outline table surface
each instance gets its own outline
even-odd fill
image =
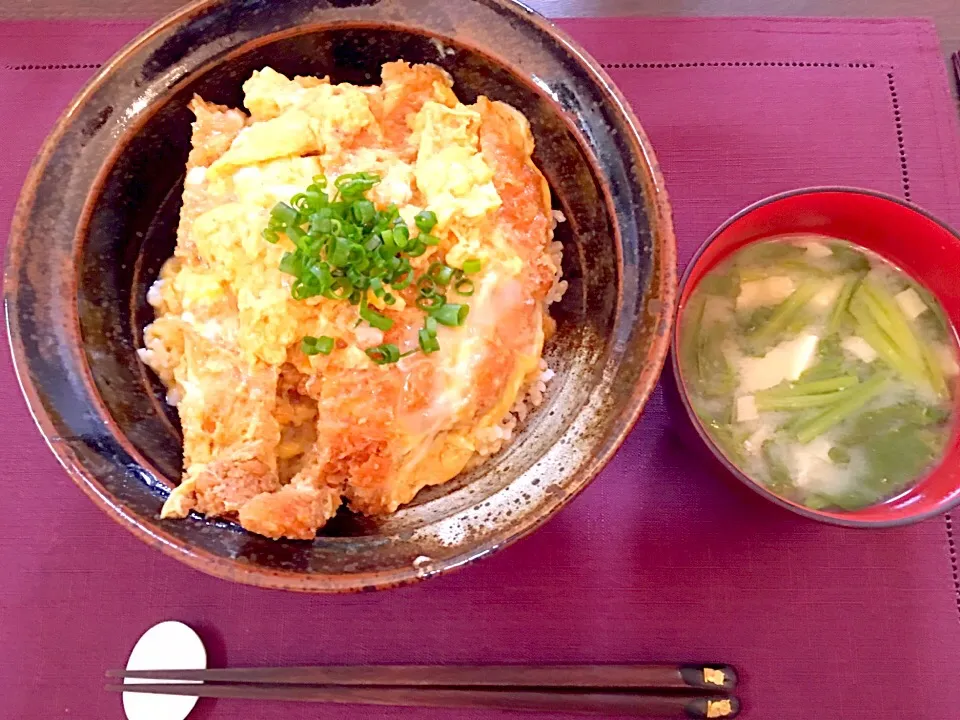
[[[36,679],[35,690],[4,698],[13,717],[117,717],[118,703],[89,684],[89,671],[117,665],[138,633],[157,620],[177,617],[203,632],[217,666],[348,662],[552,662],[604,658],[610,662],[669,657],[725,658],[742,668],[752,717],[800,720],[814,697],[817,718],[899,717],[957,718],[958,685],[935,681],[960,653],[951,553],[943,521],[864,536],[806,521],[717,486],[710,465],[690,463],[691,445],[671,422],[683,410],[661,390],[604,476],[553,522],[519,545],[466,571],[394,593],[337,598],[304,597],[226,585],[179,567],[109,523],[61,474],[30,427],[3,446],[23,481],[11,484],[9,502],[34,508],[28,515],[14,513],[0,535],[1,564],[17,571],[0,590],[0,608],[12,608],[6,636],[0,620],[0,676]],[[925,32],[888,27],[910,23],[860,23],[844,32],[824,32],[831,23],[749,23],[789,25],[787,32],[744,32],[741,23],[681,22],[682,34],[649,23],[611,23],[579,29],[581,41],[606,64],[625,93],[644,102],[644,122],[669,177],[683,259],[731,210],[772,191],[830,181],[902,192],[907,161],[911,195],[945,217],[960,217],[955,143],[959,137],[951,117],[934,40]],[[0,27],[0,51],[47,46],[54,68],[24,72],[0,70],[0,101],[19,88],[0,121],[9,141],[0,176],[19,179],[51,118],[102,55],[56,56],[72,35],[87,47],[124,39],[131,26],[99,28],[68,21],[58,30],[65,35],[38,41],[38,29],[13,41],[14,26]],[[16,427],[30,422],[7,365],[2,391]],[[307,719],[310,708],[256,709],[257,718]],[[383,718],[387,713],[331,709],[330,719]],[[877,61],[869,70],[823,65],[833,59]],[[229,717],[228,705],[208,706],[206,717]],[[866,691],[853,680],[864,671],[877,682]],[[112,618],[108,624],[75,622],[83,616]],[[0,182],[0,188],[12,199],[17,182]],[[718,59],[737,59],[739,67],[719,66]],[[392,711],[389,718],[414,717],[410,712]],[[802,67],[768,60],[804,60]],[[649,61],[669,60],[672,67],[658,68]]]
[[[890,16],[928,17],[935,20],[946,55],[960,50],[960,4],[955,0],[821,0],[525,0],[526,4],[550,17],[638,15],[663,16],[725,16],[729,15],[881,17]],[[159,17],[184,4],[185,0],[29,0],[0,0],[0,19],[94,17],[134,18],[147,20]]]

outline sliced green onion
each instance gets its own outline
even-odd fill
[[[425,312],[431,312],[441,309],[446,303],[445,298],[441,295],[431,293],[430,295],[418,297],[415,304],[417,308]]]
[[[291,198],[290,204],[301,212],[309,212],[311,209],[308,197],[305,193],[298,193]]]
[[[359,270],[364,270],[368,268],[370,263],[364,248],[358,244],[350,244],[348,254],[348,264]]]
[[[333,283],[334,279],[327,264],[323,262],[316,262],[311,264],[308,269],[310,273],[321,287],[325,289],[330,287]]]
[[[297,253],[286,252],[281,258],[279,265],[279,269],[283,272],[290,275],[299,276],[302,272],[302,263]]]
[[[393,320],[369,308],[364,301],[362,302],[359,312],[361,318],[367,321],[369,324],[377,329],[385,332],[390,330],[394,324]]]
[[[301,279],[297,279],[293,284],[291,291],[292,296],[296,299],[301,300],[320,295],[325,291],[317,282],[306,282]]]
[[[369,200],[356,201],[352,206],[352,212],[355,219],[359,222],[366,224],[372,223],[376,213],[375,205]]]
[[[471,296],[474,292],[474,283],[468,279],[461,279],[454,284],[454,289],[459,295],[466,296]]]
[[[303,239],[300,249],[307,255],[311,257],[316,258],[320,256],[320,251],[323,246],[323,241],[321,236],[308,234]]]
[[[403,220],[399,217],[399,208],[394,204],[390,204],[385,210],[380,213],[380,222],[387,224],[393,223],[394,224],[403,224]]]
[[[418,331],[418,335],[419,345],[422,351],[427,354],[438,351],[440,348],[439,343],[435,337],[431,335],[429,331],[425,328]]]
[[[350,257],[351,243],[345,238],[341,237],[337,237],[334,242],[333,249],[328,258],[330,264],[336,267],[344,267],[349,263]]]
[[[428,267],[427,275],[435,282],[440,285],[447,285],[453,277],[455,269],[439,262],[434,262]]]
[[[369,277],[349,267],[345,276],[355,290],[364,290],[368,289],[371,281]]]
[[[405,289],[412,283],[414,274],[412,268],[398,280],[393,280],[390,284],[393,289],[399,291]]]
[[[306,249],[306,242],[309,236],[299,227],[295,225],[285,227],[285,231],[289,239],[300,249]]]
[[[271,211],[271,217],[284,226],[294,225],[297,222],[299,214],[295,208],[286,203],[280,202],[275,205]]]
[[[309,229],[310,235],[321,235],[329,233],[331,229],[331,219],[328,217],[319,216],[317,213],[311,216]]]
[[[404,225],[398,225],[393,230],[393,237],[397,247],[402,250],[407,247],[409,239],[409,229]]]
[[[353,250],[351,250],[351,257],[348,261],[350,267],[354,272],[361,273],[368,277],[376,277],[369,272],[372,263],[369,257],[365,254],[361,254],[355,259],[353,259]],[[354,244],[353,248],[359,248],[360,246]]]
[[[410,261],[406,258],[400,257],[394,265],[391,268],[394,277],[402,276],[408,273],[411,269]]]
[[[471,295],[475,289],[474,283],[464,277],[465,273],[480,271],[480,260],[468,259],[461,270],[441,262],[433,262],[419,278],[411,265],[411,259],[425,254],[429,247],[439,245],[441,239],[429,233],[437,226],[437,215],[425,209],[413,219],[419,233],[414,237],[395,204],[381,210],[364,194],[381,181],[376,173],[359,172],[341,175],[334,180],[335,194],[328,196],[326,175],[316,175],[304,191],[296,193],[289,202],[279,202],[271,209],[268,223],[261,233],[266,242],[276,243],[284,233],[296,247],[296,251],[283,253],[278,269],[294,278],[290,292],[296,300],[321,295],[331,300],[346,301],[359,307],[359,319],[382,331],[391,329],[395,321],[367,306],[370,291],[386,305],[395,305],[399,302],[398,292],[416,285],[416,306],[427,314],[421,334],[421,350],[434,353],[439,347],[436,338],[438,325],[462,325],[470,306],[446,303],[446,287],[451,287],[461,295]],[[395,362],[397,358],[389,345],[369,350],[381,362]],[[327,347],[327,342],[318,344],[309,335],[302,343],[305,352]]]
[[[346,277],[337,277],[334,280],[328,292],[328,296],[338,300],[345,299],[349,299],[354,290],[352,283]]]
[[[443,305],[431,313],[438,323],[448,326],[454,327],[463,325],[469,312],[469,306],[465,304],[458,304],[448,303]]]
[[[422,255],[426,252],[426,247],[419,237],[411,241],[405,250],[406,254],[411,257],[418,257]]]
[[[404,267],[403,262],[399,257],[394,256],[387,260],[385,264],[390,274],[396,274],[402,272]]]
[[[325,206],[326,206],[329,200],[325,192],[320,188],[315,185],[310,185],[305,192],[310,208],[316,211]]]
[[[437,223],[437,216],[433,211],[427,210],[423,210],[416,215],[414,219],[417,227],[422,233],[429,233]]]
[[[389,261],[395,257],[400,250],[392,238],[388,241],[385,240],[377,251],[380,258],[385,261]]]
[[[303,353],[309,356],[320,354],[329,355],[332,351],[334,347],[334,339],[328,336],[312,337],[314,336],[306,336],[302,338],[301,347]]]
[[[474,274],[481,271],[482,267],[482,261],[475,258],[464,260],[462,267],[463,272],[467,274]]]
[[[372,173],[361,172],[357,173],[340,175],[335,181],[334,184],[341,196],[348,199],[362,195],[380,182],[380,177]]]
[[[377,364],[381,365],[394,363],[398,361],[401,357],[399,349],[395,344],[383,344],[365,350],[366,354]]]

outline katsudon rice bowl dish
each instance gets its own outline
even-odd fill
[[[589,484],[624,441],[653,390],[668,350],[676,288],[676,248],[668,200],[653,149],[625,100],[598,64],[552,23],[508,0],[384,0],[320,5],[277,0],[255,12],[236,0],[200,0],[151,27],[98,71],[53,128],[26,180],[11,228],[4,288],[12,355],[26,400],[50,448],[79,488],[105,513],[145,542],[195,569],[232,581],[288,590],[334,592],[380,589],[432,577],[487,556],[537,529]]]
[[[332,84],[327,77],[287,77],[265,66],[243,84],[245,112],[194,99],[190,107],[195,114],[176,247],[147,296],[157,315],[145,330],[140,357],[167,386],[167,401],[178,408],[184,440],[184,474],[162,510],[163,517],[183,518],[189,511],[234,518],[246,529],[273,538],[311,539],[342,506],[366,515],[393,513],[426,486],[441,484],[500,449],[524,415],[538,406],[552,373],[541,355],[555,328],[548,308],[563,295],[561,243],[553,241],[553,229],[563,214],[552,210],[549,186],[531,158],[534,142],[526,118],[511,106],[482,96],[470,105],[458,101],[450,76],[436,65],[384,64],[380,86]]]

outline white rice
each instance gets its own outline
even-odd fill
[[[146,297],[148,303],[155,308],[159,308],[163,302],[162,297],[162,292],[165,282],[163,279],[158,279],[149,287]]]
[[[557,241],[552,241],[548,251],[556,269],[553,284],[545,298],[547,306],[559,301],[567,290],[568,282],[562,279],[562,259],[563,247],[561,242]]]

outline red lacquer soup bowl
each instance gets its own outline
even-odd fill
[[[689,264],[681,281],[677,320],[672,339],[674,373],[684,405],[699,435],[722,464],[748,487],[776,503],[806,517],[833,524],[856,527],[885,527],[912,523],[946,511],[960,503],[960,437],[955,430],[942,460],[906,491],[879,504],[854,511],[813,510],[770,491],[730,461],[709,436],[694,411],[679,367],[677,350],[687,302],[700,281],[714,267],[742,246],[774,236],[792,233],[816,233],[850,241],[882,255],[932,292],[938,299],[955,328],[960,326],[960,234],[915,205],[875,191],[833,187],[801,189],[773,196],[748,207],[727,221],[706,241]],[[954,392],[954,408],[960,418],[960,405]]]

